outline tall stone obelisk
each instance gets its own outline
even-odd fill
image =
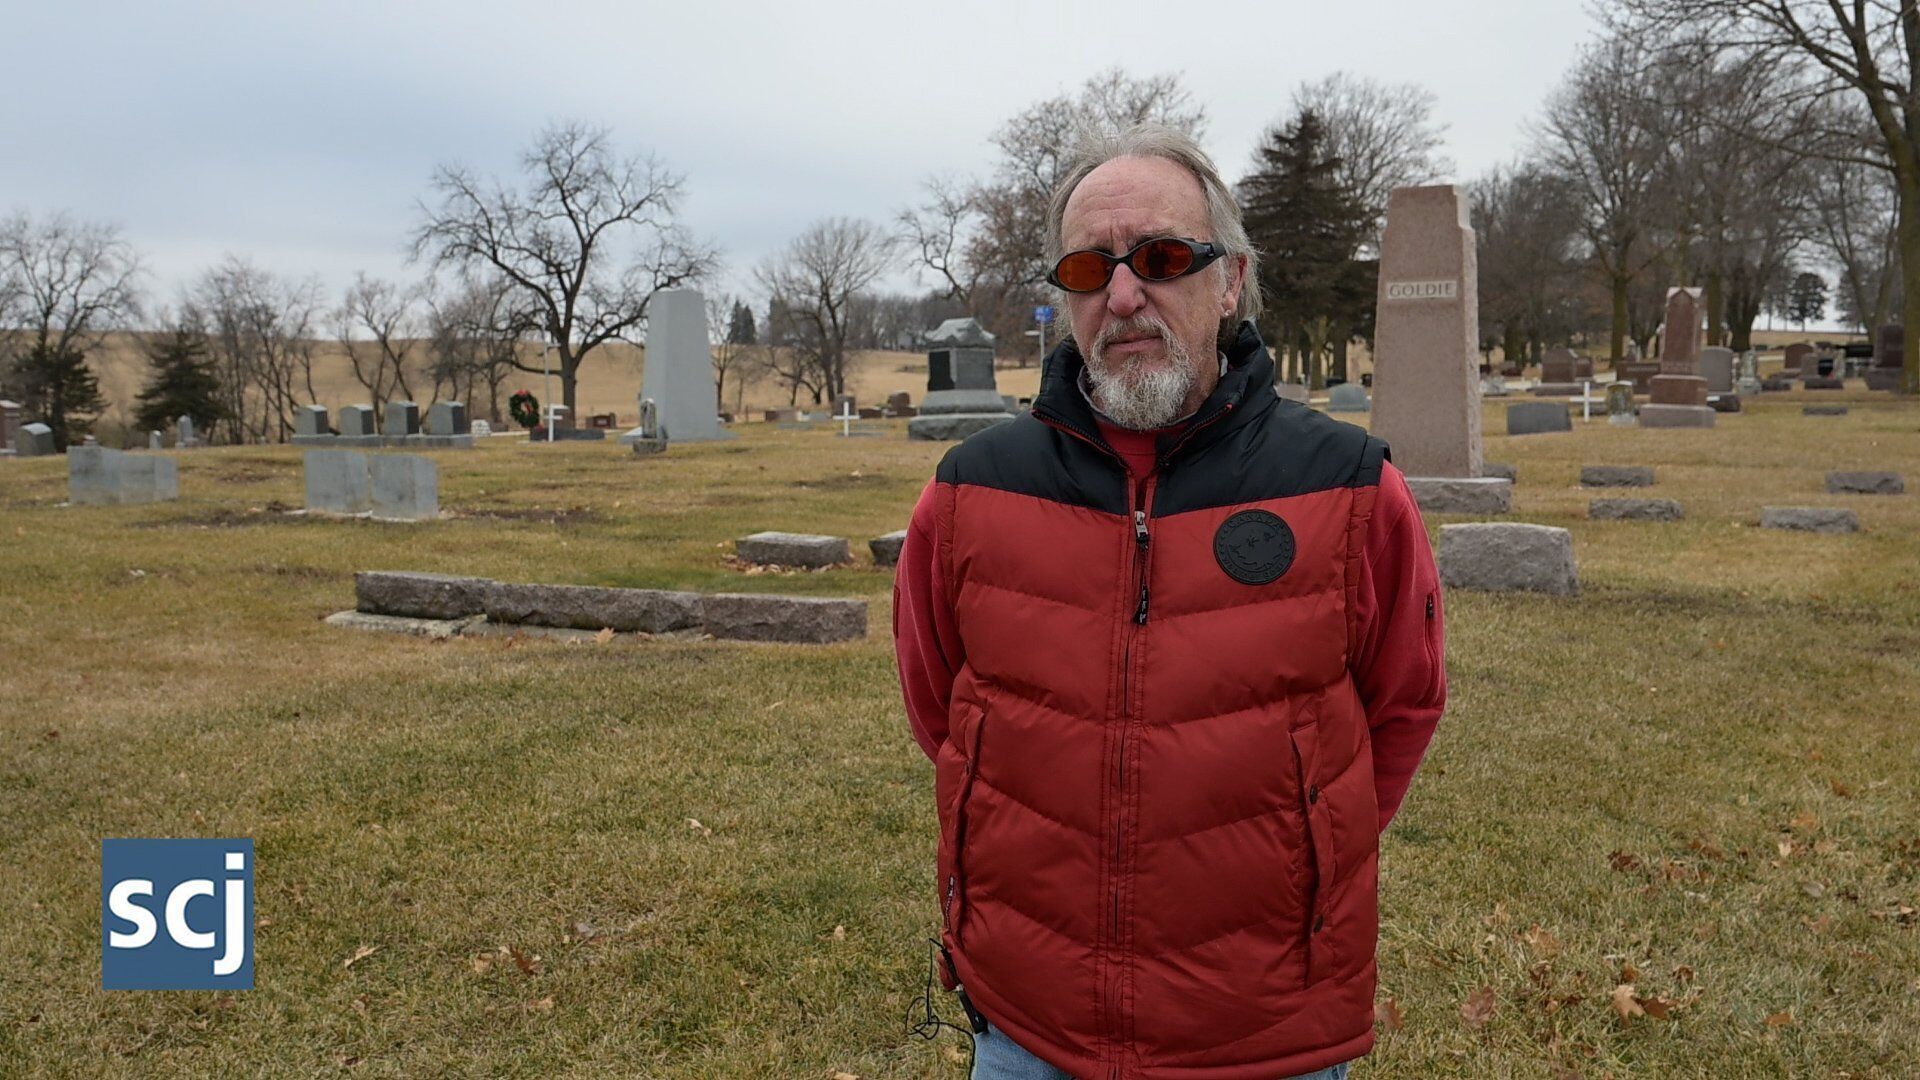
[[[1482,476],[1481,401],[1478,371],[1477,267],[1475,241],[1464,196],[1452,185],[1397,188],[1391,193],[1381,247],[1375,337],[1372,431],[1389,442],[1394,463],[1403,470],[1424,508],[1457,512],[1504,512],[1511,504],[1511,481]]]

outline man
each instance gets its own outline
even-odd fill
[[[1084,147],[1056,191],[1048,219],[1052,282],[1064,291],[1072,336],[1050,355],[1033,411],[950,449],[917,504],[896,575],[894,625],[904,698],[915,737],[936,766],[943,983],[958,991],[977,1034],[975,1077],[1336,1078],[1372,1045],[1378,834],[1397,809],[1443,709],[1445,686],[1438,584],[1424,527],[1383,442],[1275,394],[1273,365],[1250,320],[1260,309],[1255,260],[1232,196],[1198,145],[1174,130],[1149,124]]]

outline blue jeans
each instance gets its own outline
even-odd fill
[[[971,1080],[1072,1080],[1070,1075],[1046,1063],[1019,1046],[998,1029],[989,1024],[987,1032],[974,1036],[974,1061]],[[1292,1080],[1346,1080],[1349,1066],[1344,1063],[1298,1077]]]

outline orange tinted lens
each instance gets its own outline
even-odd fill
[[[1159,239],[1145,244],[1135,252],[1130,263],[1138,275],[1144,279],[1157,281],[1170,279],[1185,273],[1193,263],[1193,252],[1184,244],[1174,239]]]
[[[1056,266],[1055,275],[1060,285],[1071,291],[1093,291],[1105,286],[1110,276],[1109,264],[1099,254],[1089,251],[1079,251],[1064,256]]]

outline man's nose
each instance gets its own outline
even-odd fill
[[[1121,318],[1130,317],[1140,311],[1146,304],[1145,284],[1125,262],[1115,266],[1107,288],[1107,306],[1110,313]]]

